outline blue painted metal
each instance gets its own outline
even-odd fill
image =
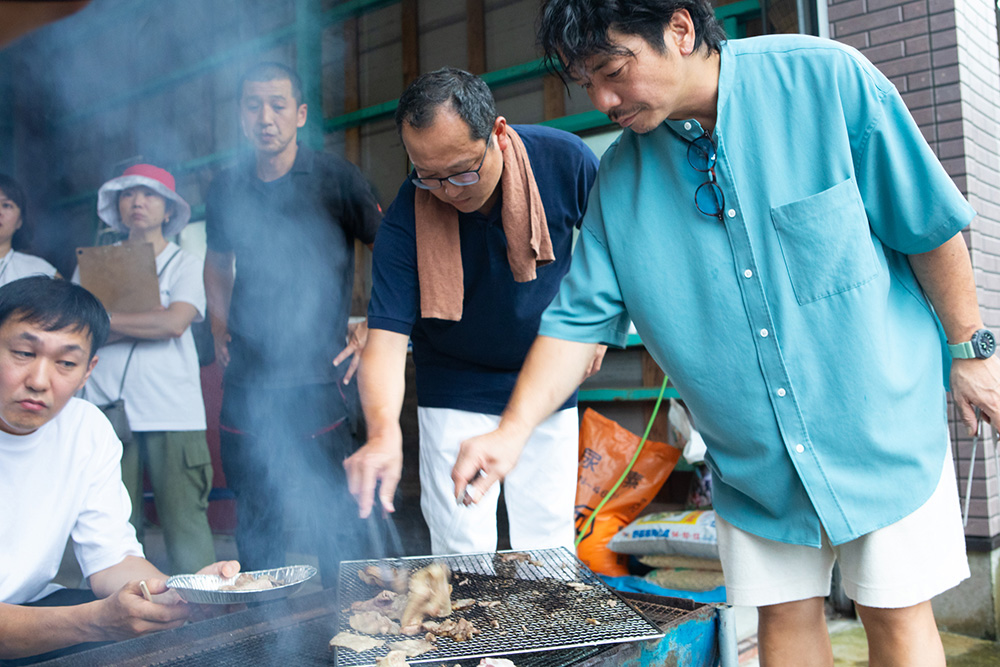
[[[664,628],[666,634],[663,639],[622,644],[611,651],[607,651],[579,663],[577,667],[596,667],[600,665],[616,665],[620,667],[717,667],[719,663],[719,621],[716,606],[704,605],[686,615],[676,623]]]
[[[717,609],[719,621],[718,639],[719,647],[720,667],[738,667],[739,660],[736,627],[735,610],[730,605],[718,605]]]

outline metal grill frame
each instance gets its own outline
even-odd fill
[[[482,633],[476,637],[460,643],[447,637],[438,637],[435,650],[407,660],[411,663],[448,663],[485,657],[567,650],[628,642],[661,639],[665,634],[657,625],[631,606],[566,548],[556,548],[488,553],[341,562],[338,603],[339,610],[349,610],[351,603],[369,599],[383,589],[362,583],[357,573],[370,565],[404,567],[412,571],[434,563],[443,563],[451,569],[452,599],[473,598],[479,601],[499,600],[504,603],[494,608],[473,607],[469,610],[455,611],[450,618],[469,618]],[[390,651],[388,643],[408,637],[376,634],[388,644],[361,652],[336,648],[336,664],[340,667],[369,667]],[[533,562],[503,561],[502,555],[526,553]],[[342,611],[337,630],[353,632],[349,624],[349,612]],[[577,592],[568,586],[571,581],[592,586],[589,590]],[[501,624],[499,630],[488,623],[495,619]]]
[[[328,639],[334,635],[338,610],[333,590],[325,590],[291,597],[172,630],[95,648],[42,663],[54,667],[140,667],[170,665],[189,667],[289,667],[327,667],[334,664],[334,654],[328,647]],[[623,598],[669,632],[691,620],[696,620],[715,613],[713,606],[682,599],[622,592]],[[634,644],[616,644],[575,649],[520,654],[516,661],[519,667],[590,667],[624,660],[623,651],[628,651]],[[464,663],[464,667],[476,665],[474,661]]]

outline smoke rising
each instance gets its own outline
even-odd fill
[[[95,0],[79,13],[27,35],[0,53],[1,74],[9,71],[9,89],[14,109],[12,153],[0,156],[0,170],[15,175],[27,191],[35,227],[33,252],[52,262],[65,277],[73,274],[76,247],[92,245],[101,224],[96,215],[96,191],[102,183],[137,161],[160,165],[174,172],[178,191],[194,208],[193,220],[203,219],[206,194],[214,177],[250,151],[238,124],[236,89],[241,74],[250,64],[269,59],[296,67],[296,1],[290,0]],[[342,43],[339,24],[322,28],[322,86],[321,99],[337,102],[343,85]],[[274,300],[296,300],[299,313],[328,298],[329,285],[305,284],[297,295],[273,295]],[[273,410],[261,429],[274,434],[296,434],[302,419],[291,411]],[[316,249],[306,247],[273,258],[276,265],[292,265]],[[333,522],[356,511],[355,506],[326,508]],[[310,107],[310,121],[321,121],[322,109]],[[294,315],[283,320],[286,327],[302,326]],[[297,440],[292,436],[274,445],[279,448]],[[331,336],[343,333],[320,331],[312,335]],[[307,525],[310,533],[323,526]],[[308,88],[321,82],[305,81]],[[311,469],[322,470],[320,460]],[[308,503],[308,493],[298,497]]]

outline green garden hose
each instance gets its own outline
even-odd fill
[[[574,546],[578,547],[598,513],[617,490],[623,482],[633,467],[641,453],[644,445],[647,440],[662,401],[668,382],[669,378],[665,376],[657,399],[649,421],[635,453],[628,465],[614,486],[604,497],[591,514],[582,527],[575,541]]]

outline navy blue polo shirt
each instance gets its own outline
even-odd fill
[[[535,281],[515,283],[507,258],[506,241],[501,218],[502,196],[489,214],[459,212],[460,236],[464,278],[463,316],[459,322],[421,317],[415,237],[414,185],[405,180],[384,218],[374,243],[373,286],[368,317],[368,326],[411,336],[419,407],[449,408],[498,415],[506,405],[530,345],[536,336],[542,312],[549,305],[570,265],[573,229],[581,222],[599,163],[590,149],[575,135],[542,126],[514,126],[526,148],[544,207],[556,261],[538,268]],[[572,407],[576,402],[575,393],[564,407]]]
[[[345,346],[354,274],[354,239],[371,244],[380,219],[379,207],[368,183],[354,165],[338,156],[316,152],[300,144],[291,171],[273,182],[262,182],[256,175],[255,161],[250,158],[216,177],[206,199],[207,246],[212,251],[235,254],[236,272],[228,319],[230,364],[226,367],[225,382],[239,385],[280,388],[337,381],[348,365],[335,368],[331,362]]]

